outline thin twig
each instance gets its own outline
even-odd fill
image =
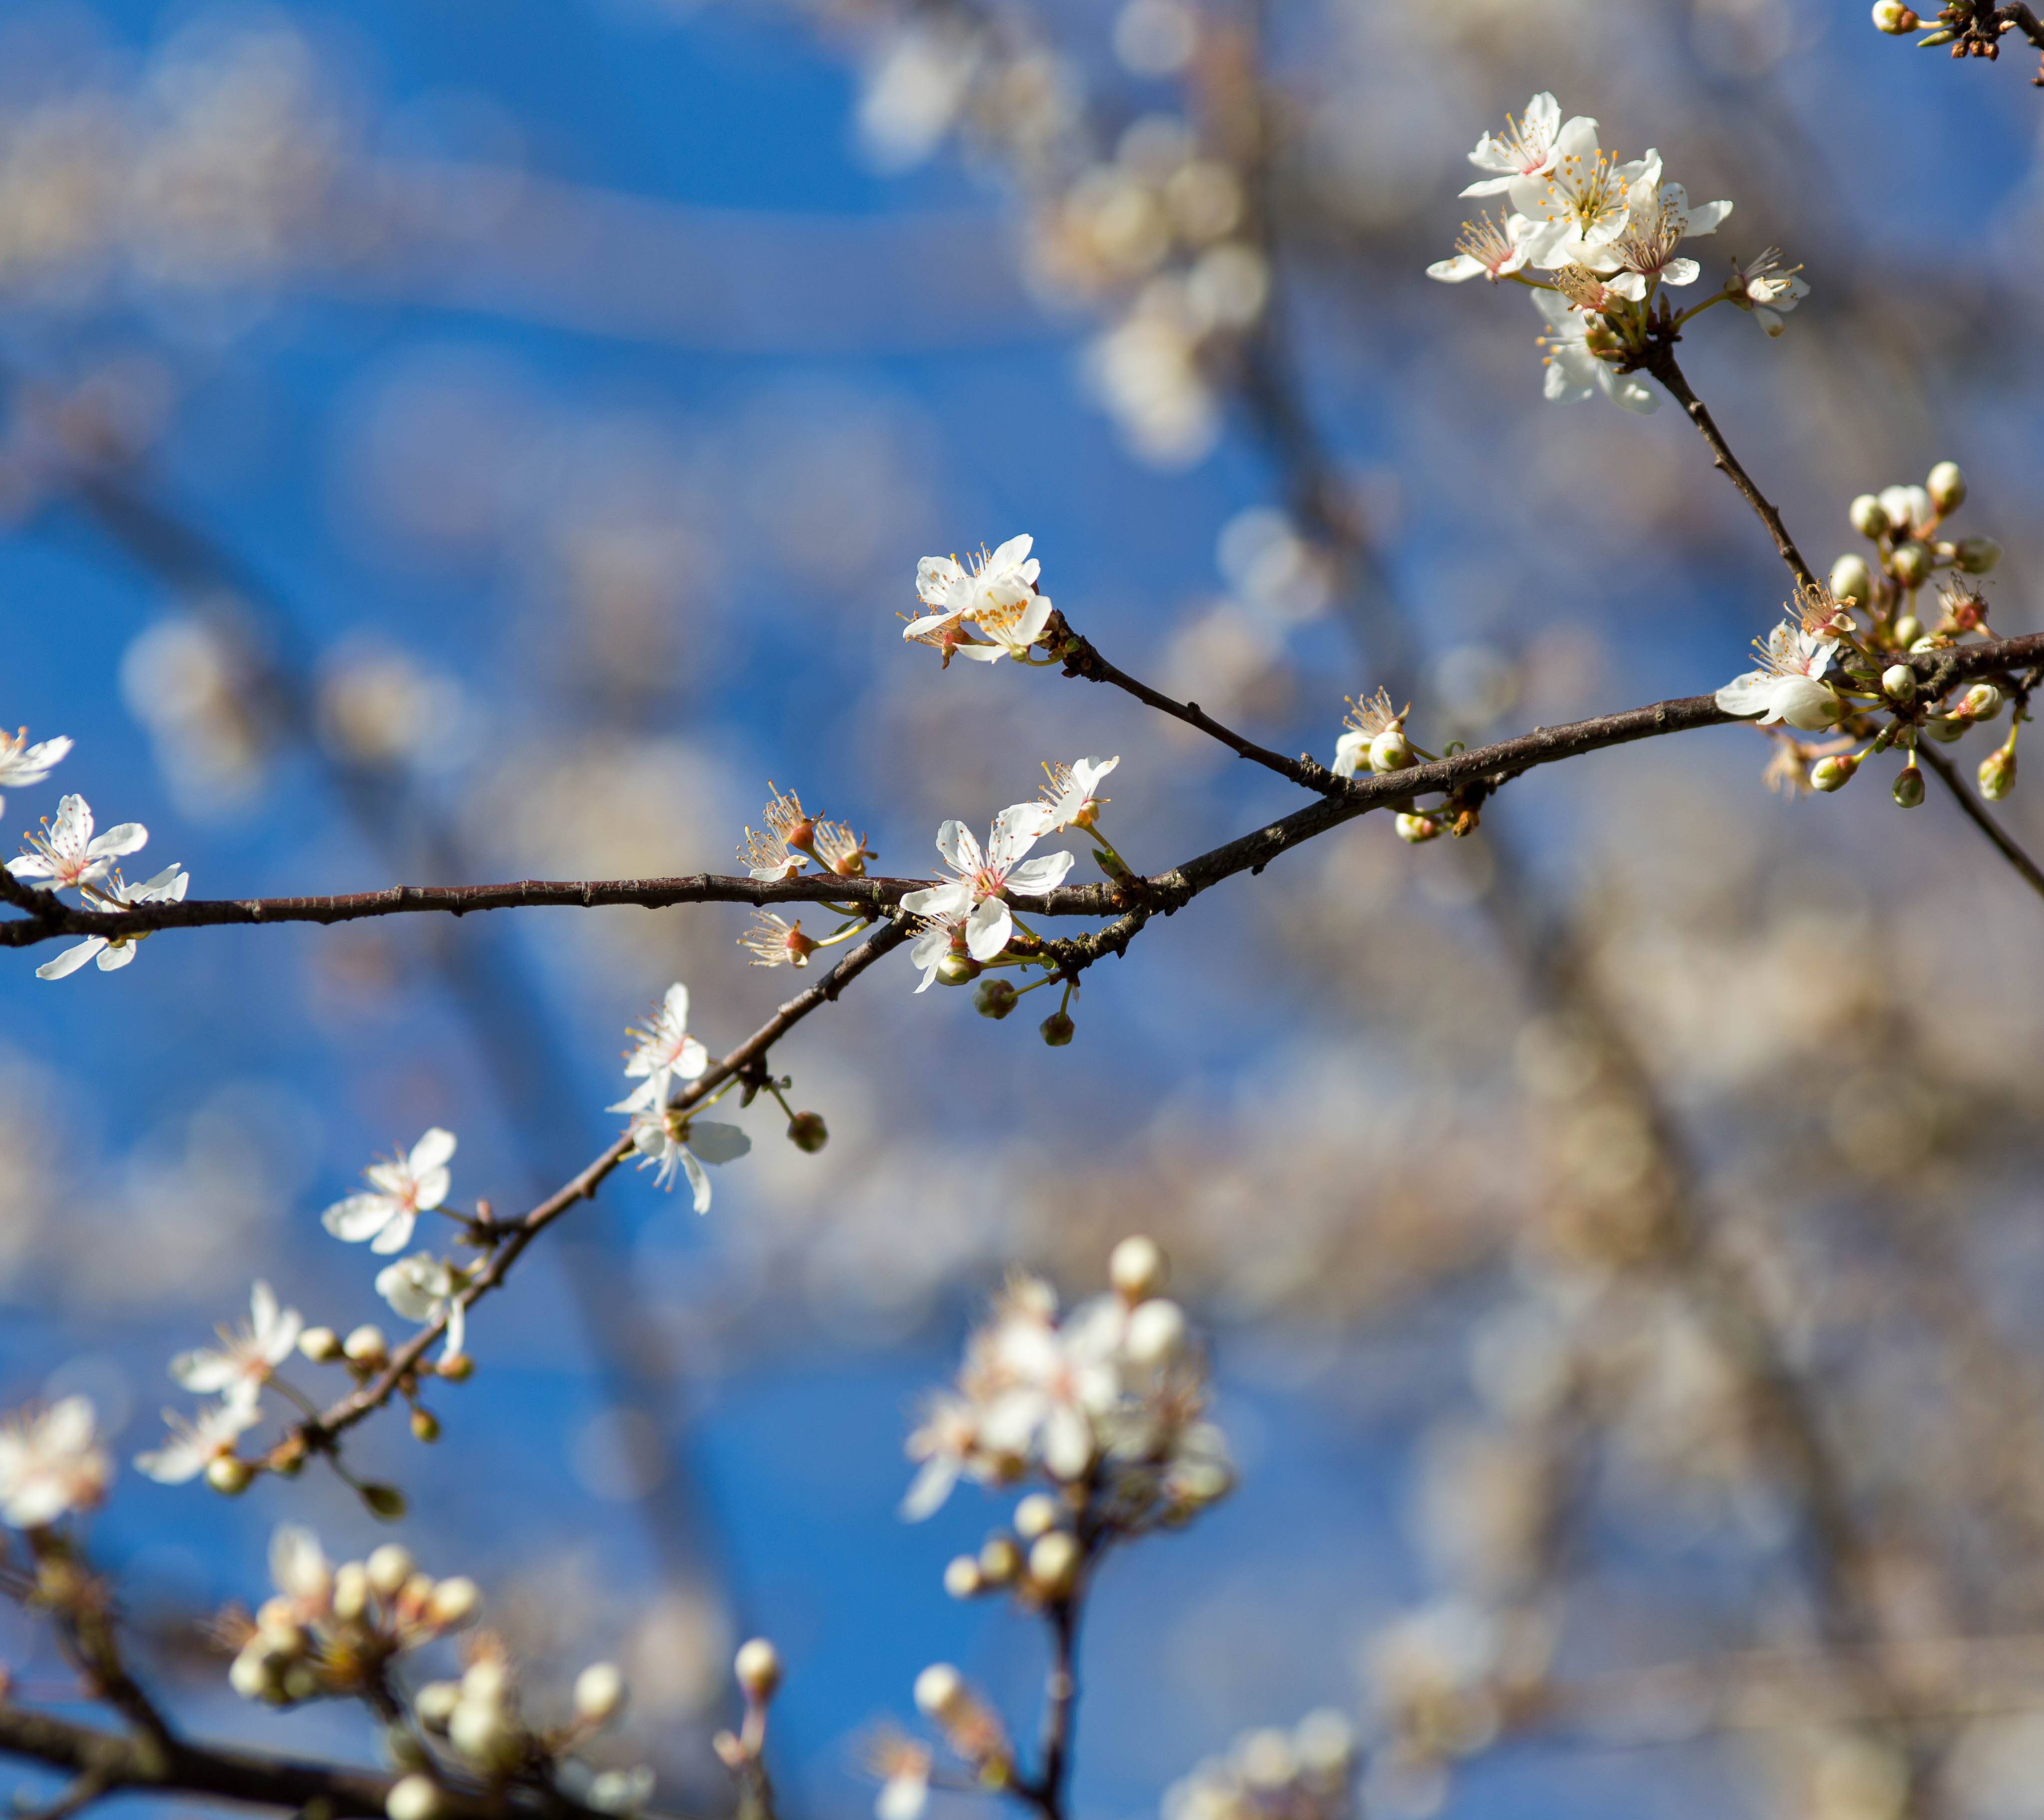
[[[2015,870],[2040,896],[2044,896],[2044,872],[1979,802],[1949,758],[1926,743],[1919,743],[1918,756],[1947,787],[1967,817],[1990,840]]]

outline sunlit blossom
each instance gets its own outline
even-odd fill
[[[352,1195],[325,1209],[321,1219],[328,1233],[348,1242],[368,1241],[372,1251],[386,1254],[401,1250],[409,1238],[418,1215],[439,1208],[451,1188],[451,1174],[446,1165],[457,1146],[455,1135],[441,1127],[429,1129],[407,1154],[371,1165],[364,1173],[376,1192]]]

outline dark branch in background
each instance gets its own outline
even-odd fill
[[[1971,789],[1968,788],[1950,758],[1927,743],[1919,743],[1918,754],[1920,761],[1934,774],[1954,796],[1961,810],[1998,850],[2023,879],[2041,896],[2044,896],[2044,871],[1986,810]]]

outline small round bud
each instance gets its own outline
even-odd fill
[[[1183,1311],[1177,1303],[1158,1297],[1145,1302],[1131,1311],[1126,1331],[1125,1349],[1130,1359],[1139,1366],[1158,1366],[1170,1361],[1181,1352],[1187,1340],[1188,1324]]]
[[[335,1617],[344,1622],[353,1622],[361,1618],[368,1609],[372,1585],[364,1563],[351,1561],[340,1564],[333,1572],[331,1595],[331,1608]]]
[[[1108,1263],[1110,1284],[1131,1306],[1162,1292],[1168,1277],[1168,1261],[1162,1248],[1153,1239],[1138,1234],[1124,1238],[1114,1247]]]
[[[1075,1023],[1066,1011],[1061,1009],[1047,1016],[1039,1026],[1039,1035],[1047,1046],[1066,1046],[1073,1041],[1076,1029]]]
[[[943,1577],[943,1589],[950,1597],[962,1600],[974,1597],[985,1589],[977,1558],[970,1555],[962,1555],[953,1558],[947,1565]]]
[[[352,1330],[343,1344],[342,1351],[348,1360],[356,1364],[374,1365],[380,1363],[387,1355],[387,1341],[381,1329],[373,1324],[365,1323]]]
[[[1892,788],[1892,797],[1897,805],[1907,808],[1920,805],[1924,799],[1925,789],[1920,770],[1912,764],[1906,766],[1897,776]]]
[[[408,1507],[404,1496],[397,1488],[384,1484],[371,1482],[363,1484],[358,1488],[359,1495],[367,1507],[378,1518],[388,1521],[399,1520],[405,1515]]]
[[[1872,601],[1873,589],[1872,571],[1862,556],[1850,552],[1839,557],[1833,566],[1830,577],[1830,589],[1834,597],[1842,602],[1849,599],[1864,607]]]
[[[442,1799],[438,1787],[428,1776],[413,1772],[399,1778],[391,1787],[386,1798],[386,1811],[389,1820],[434,1820],[442,1810]]]
[[[1941,649],[1941,642],[1936,634],[1926,633],[1911,639],[1908,647],[1910,655],[1923,655]]]
[[[380,1545],[369,1554],[366,1565],[368,1583],[376,1593],[386,1599],[394,1598],[411,1577],[417,1565],[410,1552],[400,1544],[392,1543]]]
[[[932,1720],[941,1722],[947,1716],[958,1713],[969,1698],[960,1672],[951,1664],[940,1663],[928,1666],[918,1675],[913,1686],[913,1701],[918,1710]]]
[[[1985,574],[1992,572],[1997,566],[2003,553],[2001,545],[1991,536],[1974,536],[1961,540],[1957,547],[1958,566],[1963,572],[1972,574]]]
[[[980,966],[968,955],[954,950],[945,954],[938,964],[936,976],[939,983],[949,986],[957,986],[969,983],[977,977],[981,970]]]
[[[275,1701],[281,1697],[281,1670],[279,1663],[269,1652],[254,1643],[240,1651],[231,1664],[227,1675],[231,1689],[244,1699]]]
[[[459,1575],[437,1583],[427,1603],[427,1618],[436,1626],[443,1630],[457,1628],[471,1620],[480,1607],[481,1595],[474,1580]]]
[[[787,1137],[798,1149],[809,1154],[819,1153],[828,1142],[828,1134],[825,1121],[820,1114],[811,1110],[794,1114],[787,1127]]]
[[[1888,520],[1879,498],[1873,493],[1862,493],[1853,500],[1849,508],[1849,520],[1854,530],[1869,539],[1877,539],[1888,528]]]
[[[996,1588],[1012,1584],[1022,1572],[1023,1563],[1020,1550],[1015,1542],[1007,1536],[997,1534],[989,1538],[982,1546],[977,1564],[982,1585]]]
[[[1919,533],[1932,516],[1928,493],[1921,486],[1896,486],[1884,489],[1878,497],[1892,533],[1899,537]]]
[[[974,1008],[979,1015],[997,1021],[1005,1019],[1012,1012],[1020,995],[1013,984],[1004,979],[989,978],[980,981],[974,996]]]
[[[413,1711],[421,1725],[431,1732],[444,1732],[461,1696],[459,1685],[451,1681],[435,1681],[421,1685],[413,1700]]]
[[[409,1419],[411,1430],[415,1438],[422,1442],[430,1443],[437,1441],[441,1433],[441,1426],[437,1418],[424,1407],[413,1407]]]
[[[463,1352],[444,1355],[439,1362],[437,1368],[438,1373],[442,1378],[455,1382],[467,1381],[473,1376],[474,1366],[472,1357]]]
[[[1415,758],[1400,724],[1395,721],[1372,739],[1369,750],[1369,762],[1372,771],[1381,774],[1394,772],[1411,766]]]
[[[613,1664],[600,1662],[585,1668],[575,1680],[572,1699],[577,1717],[592,1725],[605,1724],[623,1709],[628,1696],[628,1687],[623,1672]]]
[[[1810,774],[1810,783],[1815,790],[1828,793],[1842,789],[1850,779],[1858,768],[1859,760],[1850,754],[1830,754],[1820,758],[1812,766]]]
[[[1962,698],[1957,712],[1971,724],[1984,724],[1997,718],[2003,705],[2004,698],[2000,689],[1992,683],[1982,682],[1973,685]]]
[[[1925,486],[1933,507],[1940,516],[1948,515],[1961,507],[1968,493],[1964,474],[1956,463],[1948,460],[1938,463],[1931,469]]]
[[[1395,829],[1399,838],[1409,844],[1421,844],[1437,838],[1443,831],[1442,824],[1431,816],[1401,812],[1395,816]]]
[[[1058,1503],[1047,1494],[1039,1492],[1025,1496],[1017,1503],[1013,1519],[1013,1529],[1023,1539],[1033,1541],[1056,1528],[1060,1514]]]
[[[2016,774],[2016,754],[2011,747],[2004,745],[1984,759],[1978,766],[1977,776],[1981,794],[1989,801],[2001,801],[2012,792]]]
[[[1878,30],[1889,35],[1904,35],[1915,29],[1920,22],[1917,15],[1900,0],[1877,0],[1872,10],[1873,21]]]
[[[1896,621],[1892,629],[1895,642],[1907,650],[1923,635],[1919,618],[1914,614],[1904,614]]]
[[[1913,700],[1916,689],[1916,678],[1914,670],[1907,664],[1897,663],[1887,668],[1883,673],[1881,679],[1883,690],[1888,698],[1897,702],[1907,702]]]
[[[216,1457],[209,1463],[206,1469],[206,1483],[214,1490],[225,1496],[236,1496],[247,1489],[255,1476],[253,1468],[248,1463],[232,1455],[223,1455]]]
[[[1028,1576],[1031,1588],[1046,1599],[1059,1599],[1069,1595],[1076,1585],[1081,1561],[1080,1545],[1074,1536],[1064,1530],[1053,1530],[1039,1538],[1032,1546],[1028,1557]]]
[[[1969,723],[1964,719],[1950,716],[1932,716],[1922,724],[1921,732],[1935,743],[1948,744],[1955,743],[1963,737]]]
[[[749,1703],[762,1706],[771,1699],[782,1681],[782,1664],[775,1647],[766,1638],[753,1638],[741,1646],[734,1661],[734,1676]]]
[[[298,1350],[305,1358],[314,1363],[333,1362],[344,1356],[340,1339],[330,1327],[313,1327],[304,1329],[299,1336]]]
[[[1905,588],[1916,588],[1929,578],[1932,566],[1931,553],[1925,544],[1911,539],[1896,546],[1890,559],[1894,574]]]

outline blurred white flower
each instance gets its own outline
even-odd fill
[[[0,730],[0,788],[30,785],[44,781],[51,769],[71,751],[74,741],[61,735],[31,745],[27,741],[27,728],[24,726],[13,735]],[[5,797],[0,794],[0,810],[5,810]]]
[[[89,888],[95,908],[110,911],[148,903],[181,901],[186,893],[190,879],[175,862],[145,882],[130,885],[115,868],[111,877]],[[68,976],[96,957],[99,970],[112,972],[128,966],[134,958],[136,946],[150,931],[114,937],[90,936],[60,953],[54,959],[36,969],[37,977],[52,980]]]
[[[1564,122],[1554,94],[1544,90],[1532,96],[1521,119],[1507,114],[1503,133],[1485,131],[1469,156],[1469,162],[1490,175],[1469,185],[1462,194],[1468,196],[1504,194],[1516,182],[1546,176],[1566,156],[1593,153],[1598,124],[1593,117],[1573,117]]]
[[[240,1328],[218,1326],[219,1347],[196,1349],[178,1355],[170,1364],[171,1376],[185,1389],[202,1395],[219,1393],[229,1403],[253,1409],[275,1368],[292,1353],[303,1327],[302,1317],[296,1309],[282,1307],[268,1283],[257,1280],[252,1289],[250,1323]]]
[[[21,1409],[0,1423],[0,1521],[20,1529],[44,1528],[66,1513],[87,1510],[99,1503],[113,1475],[111,1462],[97,1442],[94,1405],[83,1395],[63,1398],[46,1410]]]
[[[661,1107],[667,1102],[674,1080],[692,1081],[700,1077],[709,1064],[705,1046],[687,1031],[690,996],[686,985],[678,981],[668,988],[663,1000],[644,1023],[627,1031],[637,1039],[635,1048],[628,1054],[624,1071],[628,1077],[644,1077],[624,1101],[608,1109],[630,1112]]]
[[[747,1154],[751,1149],[749,1137],[738,1127],[712,1122],[695,1122],[663,1109],[635,1111],[631,1127],[632,1142],[641,1155],[640,1167],[657,1164],[656,1186],[670,1188],[677,1167],[685,1171],[692,1188],[694,1211],[706,1213],[711,1200],[711,1188],[703,1164],[720,1165]]]
[[[136,1469],[159,1484],[171,1484],[186,1483],[206,1471],[215,1460],[232,1455],[240,1436],[261,1419],[254,1403],[225,1401],[205,1405],[191,1421],[168,1409],[163,1412],[170,1435],[159,1448],[136,1456]]]
[[[943,822],[937,835],[938,850],[957,877],[936,887],[906,894],[901,901],[904,910],[947,923],[964,915],[966,944],[972,958],[983,964],[996,958],[1005,948],[1014,929],[1012,914],[1000,895],[1004,890],[1032,897],[1044,895],[1060,883],[1074,862],[1072,854],[1062,852],[1025,861],[1023,856],[1051,827],[1051,812],[1041,802],[1011,805],[996,817],[984,852],[970,831],[956,820]]]
[[[106,877],[118,858],[140,849],[148,840],[147,829],[135,822],[120,824],[95,837],[93,813],[83,797],[72,793],[61,798],[55,824],[44,819],[40,832],[27,835],[28,850],[6,864],[10,874],[42,890],[90,886]]]
[[[328,1208],[321,1217],[328,1232],[351,1243],[368,1240],[373,1251],[386,1254],[401,1250],[410,1237],[417,1215],[439,1208],[451,1188],[451,1176],[446,1165],[457,1146],[455,1135],[436,1127],[427,1131],[407,1154],[371,1165],[363,1172],[377,1192],[352,1195]]]
[[[1770,337],[1779,337],[1786,326],[1782,318],[1808,294],[1810,286],[1798,275],[1801,266],[1782,267],[1781,249],[1770,247],[1745,264],[1735,263],[1727,288],[1731,298],[1740,309],[1750,312]]]
[[[375,1284],[377,1292],[401,1317],[424,1326],[447,1317],[443,1357],[451,1357],[463,1351],[465,1336],[465,1306],[457,1299],[471,1282],[472,1272],[423,1251],[391,1263],[378,1273]]]
[[[1544,351],[1543,396],[1550,401],[1577,402],[1586,398],[1596,390],[1622,407],[1642,415],[1658,410],[1660,399],[1635,374],[1620,374],[1592,348],[1591,336],[1603,331],[1602,317],[1575,309],[1560,292],[1543,290],[1532,292],[1532,300],[1549,326],[1538,340]]]

